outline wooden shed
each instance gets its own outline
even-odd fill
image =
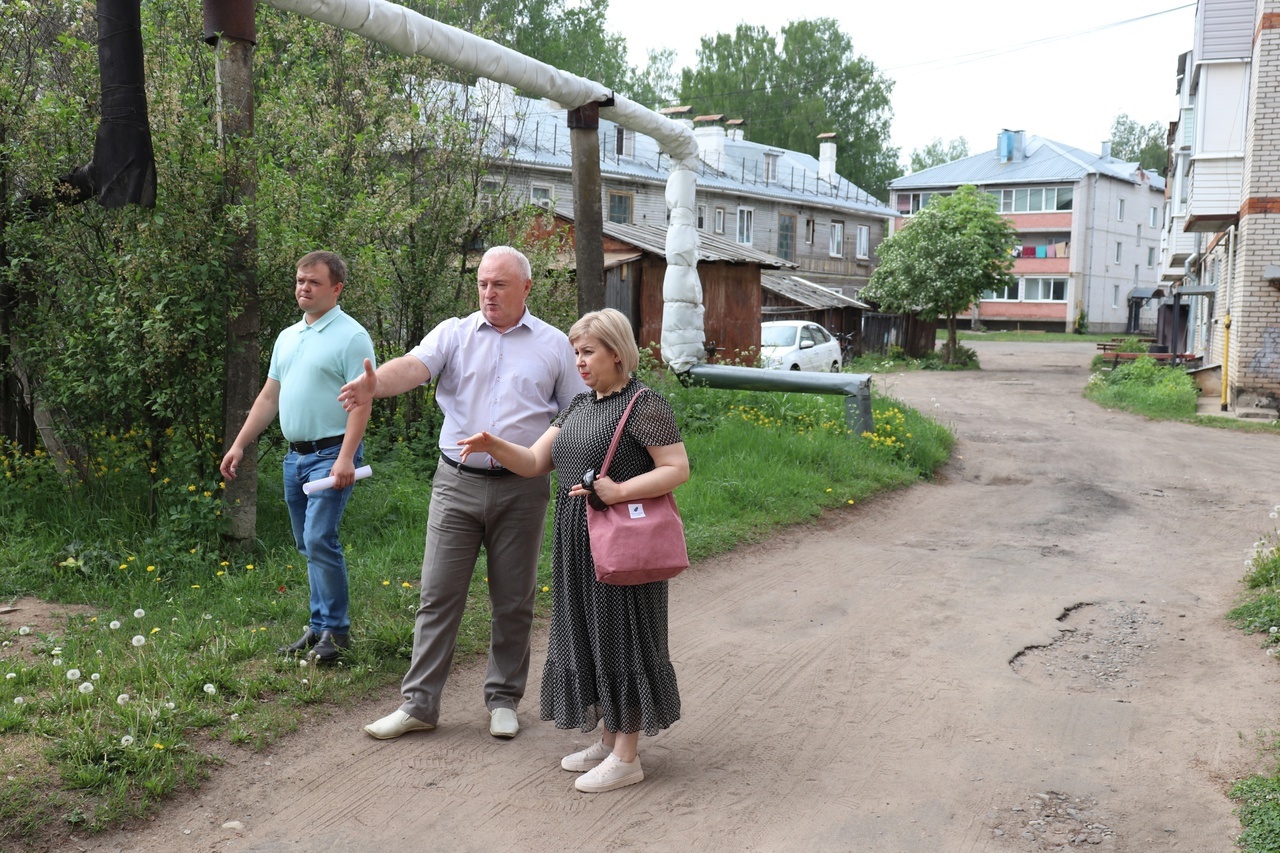
[[[763,302],[761,317],[763,321],[778,320],[805,320],[817,323],[836,335],[850,335],[852,352],[859,355],[863,353],[862,340],[863,313],[870,307],[858,300],[786,272],[769,271],[762,274]]]
[[[716,347],[712,360],[735,361],[753,358],[759,347],[763,297],[761,278],[764,270],[794,269],[796,264],[705,232],[699,232],[699,273],[703,294],[705,339],[708,347]],[[636,330],[638,342],[642,347],[659,344],[662,326],[666,228],[647,225],[626,225],[604,222],[605,304],[626,314]],[[573,219],[558,211],[555,218],[571,225]]]

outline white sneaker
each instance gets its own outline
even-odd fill
[[[643,780],[644,776],[638,754],[634,761],[629,763],[622,761],[612,753],[597,766],[575,780],[575,787],[578,791],[590,793],[605,792],[638,783]]]
[[[399,710],[363,727],[364,732],[377,739],[393,739],[414,731],[422,731],[434,729],[435,725],[421,721]]]
[[[491,711],[490,734],[495,737],[512,738],[517,734],[519,729],[517,714],[513,709],[505,708],[498,708]]]
[[[605,745],[601,739],[585,749],[564,757],[561,762],[562,769],[573,772],[585,772],[591,770],[603,761],[611,752],[611,747]]]

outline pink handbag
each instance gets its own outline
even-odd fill
[[[670,579],[689,567],[683,524],[673,494],[668,493],[657,497],[621,502],[597,510],[589,501],[586,509],[590,544],[597,581],[612,585],[634,585]],[[647,389],[642,389],[633,396],[622,416],[598,475],[605,475],[621,437],[625,423],[636,401]]]

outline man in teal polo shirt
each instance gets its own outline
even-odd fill
[[[299,640],[278,650],[287,656],[305,653],[318,663],[333,662],[348,645],[349,630],[347,569],[337,530],[355,479],[355,469],[362,464],[362,442],[372,405],[353,407],[349,414],[337,398],[342,385],[362,375],[365,359],[374,359],[373,345],[366,330],[336,305],[347,278],[346,264],[334,253],[317,251],[306,255],[297,262],[295,297],[305,317],[279,334],[274,346],[267,379],[236,438],[221,462],[222,476],[233,480],[245,450],[277,416],[290,449],[283,462],[284,492],[297,547],[307,558],[310,587],[310,623]],[[305,494],[302,485],[327,476],[334,477],[334,487]]]

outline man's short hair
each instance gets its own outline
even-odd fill
[[[482,262],[492,256],[497,257],[509,257],[514,259],[518,266],[522,281],[530,281],[532,277],[531,265],[527,257],[515,247],[504,245],[490,247],[482,256]]]
[[[623,372],[628,375],[637,369],[639,362],[639,354],[631,325],[627,317],[616,309],[607,308],[587,313],[574,323],[568,334],[570,341],[574,343],[584,337],[592,337],[612,352],[619,358]]]
[[[314,251],[305,255],[297,262],[296,267],[300,269],[322,264],[328,268],[332,284],[346,284],[348,272],[347,266],[341,257],[334,253],[326,251]]]

